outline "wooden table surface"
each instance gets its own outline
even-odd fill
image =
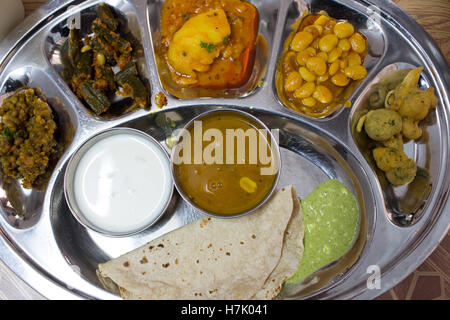
[[[436,41],[450,64],[450,0],[391,0],[395,3],[409,14],[424,27],[427,31]],[[23,0],[26,14],[27,15],[47,1],[45,0]]]
[[[379,299],[398,299],[402,300],[415,299],[450,299],[450,234],[443,239],[441,244],[422,265],[400,284],[380,297]],[[450,0],[392,0],[420,23],[435,40],[450,64]],[[25,10],[27,15],[44,3],[46,0],[23,0]],[[29,295],[23,297],[26,298],[31,296]]]

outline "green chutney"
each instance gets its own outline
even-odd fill
[[[304,219],[305,228],[304,239],[304,252],[298,268],[296,272],[291,278],[287,280],[287,283],[297,283],[301,281],[306,277],[314,272],[339,258],[347,252],[353,245],[359,233],[360,223],[360,213],[358,204],[353,194],[349,191],[345,185],[338,181],[333,179],[325,182],[320,185],[307,197],[301,202]]]

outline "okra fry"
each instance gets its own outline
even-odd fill
[[[137,70],[136,65],[133,61],[129,61],[116,75],[116,81],[120,83],[124,78],[131,75],[136,76],[138,75],[138,71]]]
[[[82,74],[87,76],[89,79],[92,73],[92,54],[91,50],[86,52],[82,53],[81,52],[79,60],[76,66],[76,73],[80,75]]]
[[[145,108],[147,105],[148,92],[147,89],[141,80],[136,76],[132,75],[128,75],[121,80],[119,84],[123,87],[124,91],[121,94],[127,97],[132,97],[135,101],[141,108]]]
[[[86,83],[82,85],[82,91],[83,97],[87,104],[89,105],[96,115],[98,115],[104,112],[108,109],[111,104],[110,100],[108,98],[104,93],[100,91],[95,89],[92,85],[92,83]]]
[[[69,47],[69,43],[70,42],[66,41],[62,44],[60,51],[60,55],[61,63],[63,67],[63,71],[62,74],[64,78],[67,82],[71,82],[70,81],[75,72],[74,68],[68,55]]]
[[[110,9],[108,5],[104,3],[101,3],[97,8],[97,15],[100,19],[107,27],[109,29],[114,32],[117,28],[119,23],[118,19],[116,19],[113,13]]]
[[[95,68],[95,81],[97,85],[96,88],[100,88],[106,90],[111,91],[115,90],[116,86],[113,70],[112,70],[111,66],[110,66],[106,64],[102,65],[96,65]],[[103,83],[99,87],[98,83]]]
[[[78,29],[72,29],[70,30],[69,39],[68,52],[68,56],[72,65],[75,69],[77,65],[80,57],[80,49],[81,45],[80,34],[80,30]]]

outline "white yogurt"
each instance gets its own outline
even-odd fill
[[[113,233],[128,233],[137,231],[150,224],[159,217],[170,199],[173,187],[169,162],[167,157],[163,150],[154,142],[141,136],[128,133],[119,133],[100,140],[90,147],[84,154],[80,160],[74,174],[74,194],[76,203],[87,221],[101,230]]]

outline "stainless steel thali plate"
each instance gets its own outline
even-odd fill
[[[67,34],[67,20],[77,12],[88,16],[99,0],[54,0],[47,3],[23,22],[0,46],[0,94],[7,93],[21,86],[39,87],[49,97],[58,98],[57,112],[64,132],[66,148],[51,176],[46,189],[42,192],[25,190],[18,183],[12,187],[1,181],[0,232],[0,259],[21,278],[47,298],[60,298],[114,299],[118,297],[104,290],[95,274],[97,265],[201,217],[187,203],[176,197],[163,217],[153,226],[138,235],[122,238],[111,238],[86,230],[72,216],[64,199],[63,180],[66,165],[73,152],[88,139],[100,131],[117,126],[134,128],[146,132],[164,144],[171,134],[170,127],[182,127],[192,118],[205,111],[222,107],[232,107],[250,112],[271,128],[280,130],[280,143],[283,166],[279,186],[292,184],[303,199],[320,183],[331,178],[339,179],[355,194],[362,210],[363,222],[359,240],[353,249],[335,265],[318,274],[324,282],[306,291],[294,286],[282,291],[280,298],[349,299],[372,299],[397,284],[420,265],[448,232],[450,220],[450,206],[448,199],[450,184],[450,168],[447,163],[449,147],[449,119],[450,105],[448,93],[450,74],[446,61],[433,41],[418,24],[392,3],[384,0],[345,0],[339,1],[293,0],[252,0],[260,13],[259,31],[267,41],[268,55],[261,81],[251,91],[234,98],[179,99],[166,92],[159,77],[154,45],[159,35],[159,11],[162,1],[150,0],[115,0],[105,1],[117,11],[122,19],[126,19],[130,30],[141,42],[143,54],[140,66],[149,82],[153,97],[159,92],[167,93],[168,105],[158,112],[154,105],[151,110],[140,110],[105,118],[92,116],[71,91],[60,75],[59,49]],[[349,19],[368,39],[371,48],[365,62],[369,74],[351,95],[352,108],[343,108],[326,119],[312,119],[285,108],[277,97],[274,83],[277,61],[281,55],[283,43],[290,31],[289,27],[305,10],[314,13],[324,10],[337,19]],[[420,84],[424,88],[433,85],[440,102],[436,110],[427,120],[427,139],[407,146],[407,154],[428,170],[431,190],[415,208],[415,214],[404,219],[398,217],[397,202],[409,194],[406,190],[384,190],[376,174],[360,149],[352,128],[356,117],[375,82],[389,71],[420,66],[426,67]],[[367,284],[375,269],[381,272],[381,289],[370,289]]]

